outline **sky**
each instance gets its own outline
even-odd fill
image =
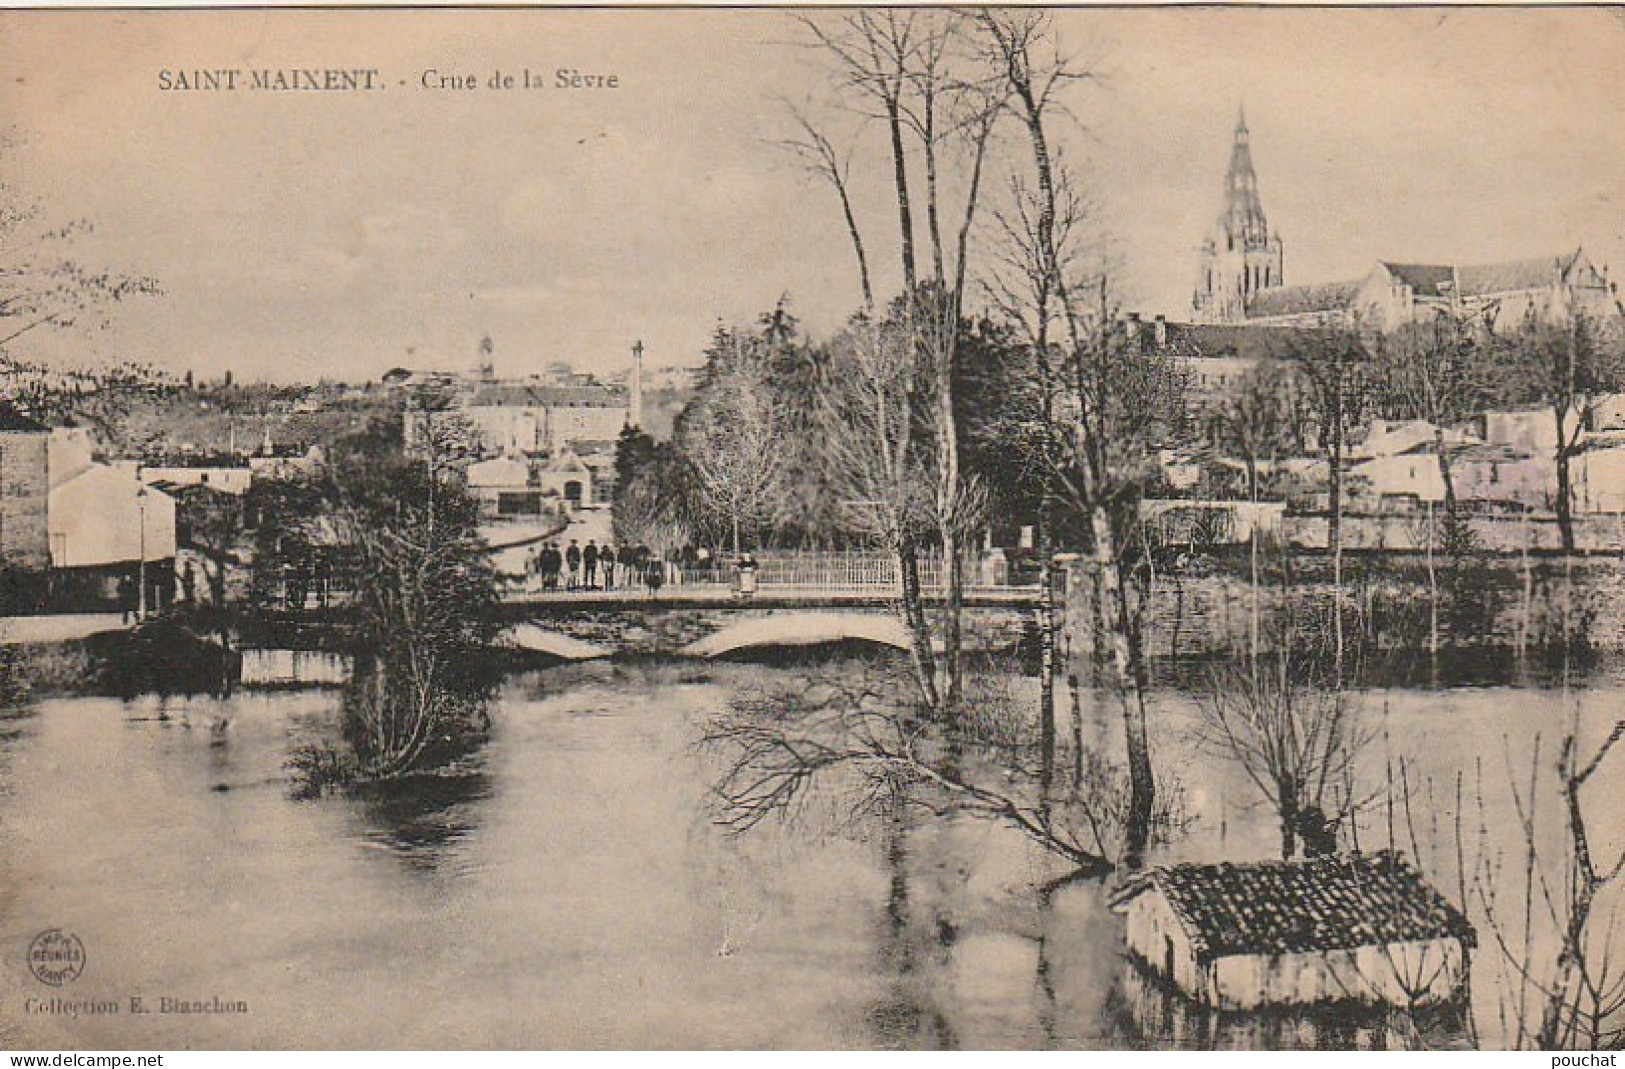
[[[165,294],[118,306],[108,329],[32,333],[12,354],[75,363],[127,357],[204,375],[280,381],[371,378],[394,366],[466,369],[489,334],[499,374],[523,375],[560,360],[605,374],[625,370],[635,339],[643,339],[651,366],[695,364],[717,323],[749,320],[786,294],[809,332],[827,335],[860,303],[853,253],[831,188],[804,173],[784,149],[787,102],[809,110],[851,150],[856,209],[882,294],[898,286],[897,227],[882,129],[842,105],[826,65],[788,14],[766,10],[0,11],[0,124],[16,143],[0,154],[0,173],[52,221],[92,220],[72,255],[86,264],[157,277]],[[1289,284],[1362,277],[1377,260],[1473,263],[1585,250],[1625,274],[1625,14],[1604,9],[1094,9],[1057,12],[1057,40],[1097,76],[1070,88],[1057,137],[1110,245],[1122,307],[1186,317],[1201,243],[1216,219],[1237,109],[1244,101],[1265,211],[1283,242]],[[164,91],[163,71],[287,68],[374,68],[384,88],[367,92]],[[1026,158],[1014,126],[996,143],[972,258],[973,276],[990,260],[993,213]],[[617,76],[617,89],[560,89],[551,85],[558,69]],[[491,90],[490,75],[528,70],[550,88]],[[426,71],[476,77],[475,91],[422,87]],[[944,188],[956,198],[959,160],[946,161]]]

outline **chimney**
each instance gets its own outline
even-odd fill
[[[644,346],[640,338],[632,346],[633,365],[629,387],[629,402],[628,425],[641,429],[643,425],[643,366]]]
[[[1126,318],[1126,333],[1129,341],[1135,343],[1139,342],[1141,331],[1141,314],[1137,312],[1128,312]]]
[[[1167,325],[1166,316],[1162,314],[1157,314],[1154,318],[1154,335],[1156,343],[1159,348],[1167,346]]]

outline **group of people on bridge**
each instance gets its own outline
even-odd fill
[[[546,541],[532,552],[527,561],[527,578],[544,592],[633,589],[641,585],[652,593],[658,591],[667,581],[667,563],[643,545],[617,547],[608,543],[601,545],[589,538],[584,547],[575,538],[562,547],[558,541]]]

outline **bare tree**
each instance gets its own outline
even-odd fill
[[[42,328],[106,327],[108,307],[139,296],[160,294],[158,281],[147,276],[127,275],[87,265],[74,255],[75,245],[94,234],[94,223],[81,219],[57,223],[46,221],[43,206],[0,175],[0,353],[23,336]],[[0,132],[0,156],[14,151],[18,142],[13,134]]]
[[[922,357],[913,369],[923,420],[920,460],[933,478],[934,532],[943,549],[946,595],[942,624],[945,711],[957,704],[962,680],[960,661],[964,542],[980,518],[975,505],[980,496],[962,477],[954,389],[971,237],[980,198],[986,155],[1003,103],[1002,80],[967,49],[970,19],[957,11],[856,12],[838,19],[810,16],[799,18],[817,46],[831,59],[839,88],[863,116],[883,122],[889,138],[893,189],[898,210],[905,321]],[[803,115],[793,145],[837,190],[862,273],[867,278],[867,262],[847,197],[847,162]],[[909,167],[916,152],[925,173],[925,212],[929,241],[929,279],[921,284],[917,261]],[[949,250],[944,230],[948,183],[943,168],[956,155],[964,157],[963,204],[955,247]],[[917,585],[915,555],[909,552],[901,563],[905,586]],[[872,290],[865,286],[865,309],[873,316]]]
[[[1281,355],[1284,362],[1291,366],[1304,382],[1316,415],[1320,444],[1328,465],[1328,547],[1333,567],[1333,599],[1332,626],[1335,667],[1334,686],[1342,687],[1346,649],[1343,614],[1343,555],[1342,522],[1344,503],[1344,466],[1348,433],[1359,421],[1371,371],[1371,355],[1357,323],[1353,328],[1308,329],[1296,332]]]
[[[910,71],[920,44],[920,26],[927,13],[906,9],[858,9],[834,19],[812,15],[795,16],[815,43],[831,60],[842,89],[854,97],[863,114],[881,119],[885,123],[889,144],[897,209],[904,292],[912,293],[917,283],[916,246],[905,134],[904,98],[910,87]]]
[[[850,183],[851,149],[838,149],[830,139],[814,122],[804,109],[788,103],[786,109],[795,132],[780,143],[795,154],[806,171],[830,184],[838,199],[843,218],[858,266],[863,308],[872,314],[874,307],[874,296],[867,253],[853,206]]]
[[[1261,797],[1275,810],[1280,826],[1283,859],[1295,857],[1301,842],[1309,853],[1324,853],[1335,846],[1335,829],[1353,813],[1355,766],[1372,736],[1360,727],[1353,704],[1341,690],[1318,687],[1305,678],[1289,652],[1282,649],[1274,657],[1218,671],[1198,704],[1201,716],[1197,738],[1215,755],[1237,762]]]
[[[942,703],[931,629],[924,608],[916,556],[923,532],[931,527],[933,511],[926,451],[916,413],[917,351],[907,328],[894,318],[879,323],[859,316],[832,346],[833,373],[823,399],[829,426],[841,429],[825,438],[829,470],[848,529],[889,553],[898,563],[903,616],[912,636],[911,652],[920,696],[926,707],[940,713]]]
[[[1625,358],[1618,330],[1608,331],[1578,314],[1562,324],[1529,318],[1503,341],[1508,382],[1507,399],[1514,402],[1539,403],[1551,413],[1555,438],[1553,458],[1556,470],[1555,510],[1563,549],[1571,554],[1576,548],[1572,511],[1571,464],[1581,450],[1583,434],[1596,398],[1625,382]]]
[[[1182,396],[1174,370],[1159,352],[1128,340],[1112,307],[1105,271],[1081,282],[1069,270],[1079,257],[1071,226],[1081,215],[1081,203],[1051,144],[1051,121],[1067,113],[1056,95],[1063,87],[1095,77],[1056,48],[1045,12],[1014,10],[982,12],[978,19],[987,48],[1008,81],[1010,107],[1025,130],[1031,151],[1032,192],[1005,231],[1015,236],[1016,273],[1030,292],[1029,334],[1056,390],[1044,392],[1046,496],[1057,495],[1088,522],[1101,628],[1111,645],[1114,687],[1120,698],[1129,763],[1130,800],[1125,857],[1131,868],[1140,863],[1151,836],[1156,796],[1146,721],[1145,669],[1140,631],[1125,580],[1121,530],[1152,428],[1167,412],[1162,402]],[[1058,367],[1049,368],[1051,320],[1061,326]],[[1044,696],[1044,716],[1053,724],[1053,682]],[[1083,294],[1091,290],[1098,296],[1092,309]]]
[[[1610,859],[1601,855],[1595,834],[1595,801],[1587,790],[1625,735],[1624,720],[1618,721],[1588,757],[1579,750],[1576,725],[1563,738],[1555,768],[1562,831],[1553,837],[1542,822],[1539,800],[1543,794],[1538,736],[1530,752],[1529,781],[1521,786],[1509,765],[1509,784],[1522,837],[1509,888],[1501,856],[1481,857],[1474,885],[1499,957],[1503,993],[1499,1010],[1508,1046],[1546,1050],[1625,1050],[1625,961],[1621,960],[1619,925],[1625,913],[1625,847]],[[1561,844],[1553,858],[1552,838]],[[1481,825],[1480,839],[1489,838]]]
[[[1268,361],[1251,369],[1219,406],[1216,421],[1220,445],[1239,456],[1246,470],[1248,500],[1255,508],[1250,524],[1249,544],[1251,595],[1250,618],[1250,656],[1257,659],[1260,642],[1260,520],[1256,508],[1259,501],[1259,468],[1261,463],[1275,461],[1286,447],[1286,381],[1278,365]]]
[[[1001,822],[1083,870],[1099,875],[1111,870],[1112,833],[1108,816],[1052,807],[977,782],[942,762],[943,738],[937,724],[911,715],[884,674],[866,670],[852,685],[822,679],[812,686],[786,680],[770,690],[743,694],[708,725],[701,744],[724,759],[723,772],[715,787],[720,823],[742,832],[771,817],[794,817],[820,787],[833,795],[848,815],[884,814],[897,796],[936,812],[953,812]]]

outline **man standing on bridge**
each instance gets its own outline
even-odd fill
[[[596,589],[599,558],[599,550],[594,540],[589,538],[582,555],[584,567],[584,587],[589,590]]]
[[[564,553],[564,558],[568,574],[567,589],[573,591],[579,589],[581,572],[582,552],[576,540],[572,539]]]
[[[599,562],[603,575],[603,585],[605,590],[613,589],[616,558],[612,543],[607,543],[601,549],[599,555]]]
[[[548,541],[542,553],[543,590],[556,592],[562,564],[561,554],[555,542]]]

